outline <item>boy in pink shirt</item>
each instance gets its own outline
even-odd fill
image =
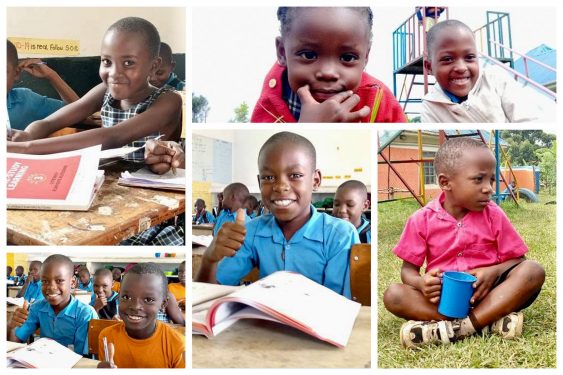
[[[481,332],[493,331],[508,339],[521,336],[523,315],[520,311],[531,304],[539,294],[545,278],[545,270],[537,262],[523,258],[527,247],[502,210],[490,200],[495,180],[496,161],[486,144],[467,137],[450,139],[442,145],[435,156],[434,164],[439,186],[443,190],[438,198],[416,212],[408,219],[399,242],[392,251],[403,260],[401,272],[402,283],[391,284],[383,296],[386,309],[395,315],[410,320],[401,327],[400,335],[403,346],[412,348],[429,343],[450,343]],[[474,291],[470,302],[472,306],[468,318],[451,320],[437,311],[441,288],[441,278],[443,271],[463,271],[475,276]],[[426,273],[420,276],[420,269],[426,261]]]

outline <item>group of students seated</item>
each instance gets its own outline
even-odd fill
[[[102,350],[97,358],[101,361],[97,367],[160,367],[164,368],[185,367],[185,337],[165,323],[176,323],[184,325],[185,296],[185,261],[180,264],[178,270],[179,283],[168,283],[167,277],[156,263],[139,263],[129,266],[123,277],[120,268],[115,267],[111,270],[106,268],[97,269],[92,278],[87,268],[81,267],[76,273],[72,261],[64,255],[54,254],[42,261],[31,261],[29,268],[29,274],[19,294],[25,299],[23,307],[16,309],[7,326],[7,339],[16,342],[26,342],[39,328],[40,336],[50,338],[84,356],[88,356],[88,325],[91,319],[117,320],[116,324],[102,330],[99,336],[100,348],[104,337],[109,344],[111,358],[105,358]],[[85,304],[74,296],[73,283],[78,289],[92,293],[90,304]]]

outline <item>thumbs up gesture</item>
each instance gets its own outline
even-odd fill
[[[19,327],[23,325],[27,319],[29,315],[29,306],[30,306],[27,300],[24,300],[24,305],[21,307],[16,309],[8,325],[10,329]]]
[[[245,223],[246,215],[244,209],[238,208],[236,215],[235,223],[229,222],[222,225],[219,231],[208,248],[205,252],[204,257],[209,261],[213,263],[219,262],[225,256],[233,257],[236,253],[243,245],[246,233]]]

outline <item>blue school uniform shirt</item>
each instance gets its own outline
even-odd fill
[[[349,267],[350,250],[353,245],[360,242],[357,231],[352,224],[324,213],[318,213],[311,204],[311,218],[287,241],[273,215],[260,216],[246,224],[247,233],[243,245],[233,258],[226,257],[219,262],[216,274],[217,281],[221,284],[228,285],[238,285],[241,279],[255,266],[259,268],[261,278],[277,271],[284,270],[297,272],[320,284],[351,299]]]
[[[38,94],[27,88],[14,88],[8,93],[7,100],[7,106],[10,125],[13,129],[24,130],[28,125],[34,121],[43,119],[61,108],[66,104],[63,101],[43,96]]]
[[[45,298],[44,297],[41,290],[41,282],[40,280],[36,282],[32,281],[28,284],[28,285],[23,297],[24,297],[24,299],[31,303],[37,301],[42,300]]]
[[[371,225],[370,221],[366,219],[363,215],[361,218],[361,223],[360,227],[357,228],[358,234],[362,232],[364,229],[365,228]],[[365,234],[367,241],[366,243],[371,243],[371,226],[370,228]]]
[[[89,281],[86,285],[81,282],[80,281],[78,289],[83,290],[90,292],[93,292],[93,281],[91,277]]]
[[[205,215],[201,215],[196,218],[194,214],[193,220],[193,224],[200,225],[200,224],[204,224],[215,223],[215,218],[212,213],[208,212],[210,211],[205,211]]]
[[[223,209],[217,217],[215,221],[215,224],[213,230],[213,236],[216,236],[219,230],[224,223],[229,222],[235,222],[236,218],[236,212],[234,212],[234,213],[227,209]],[[251,219],[245,212],[245,223],[248,223]]]
[[[118,315],[118,310],[119,302],[118,293],[112,290],[112,294],[107,300],[107,305],[102,308],[98,312],[100,319],[104,319],[111,320],[114,316]],[[94,306],[95,304],[96,294],[94,293],[91,297],[90,306]]]
[[[184,90],[185,86],[185,82],[179,79],[177,75],[173,72],[171,72],[167,80],[164,85],[168,86],[174,89],[179,91]]]
[[[53,339],[62,345],[68,347],[72,344],[74,352],[81,355],[88,354],[88,324],[91,319],[97,319],[98,315],[92,307],[79,301],[72,295],[70,302],[57,316],[51,306],[46,300],[39,301],[31,305],[28,318],[22,326],[18,327],[15,331],[15,335],[24,343],[39,327],[41,337],[45,337]]]

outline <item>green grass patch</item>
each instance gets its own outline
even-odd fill
[[[500,204],[530,249],[527,258],[536,260],[543,265],[546,271],[546,279],[540,295],[533,305],[524,310],[524,325],[523,336],[515,340],[504,340],[495,335],[480,337],[476,336],[450,345],[427,346],[417,350],[406,350],[399,343],[399,330],[404,320],[394,316],[385,309],[382,301],[383,293],[389,284],[400,281],[400,269],[402,262],[391,251],[400,238],[406,220],[420,206],[413,200],[398,201],[378,204],[378,358],[378,368],[556,368],[556,204],[544,204],[555,201],[555,197],[540,194],[540,203],[527,203],[522,200],[518,208],[512,201]]]

